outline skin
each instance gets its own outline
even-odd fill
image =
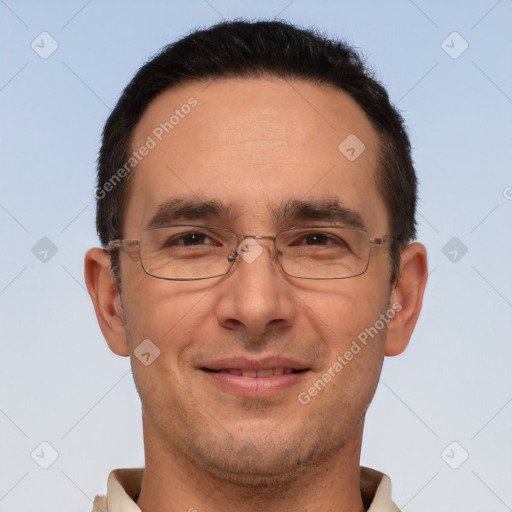
[[[366,273],[350,279],[319,281],[286,277],[272,256],[272,244],[262,240],[263,253],[251,263],[239,260],[229,274],[219,278],[188,282],[168,281],[147,276],[141,267],[136,249],[121,249],[121,295],[111,277],[109,255],[102,249],[90,249],[85,260],[86,281],[102,331],[113,353],[131,357],[134,377],[142,401],[146,468],[138,506],[144,511],[176,512],[192,508],[211,511],[252,510],[364,511],[360,490],[359,462],[364,418],[376,388],[384,356],[398,355],[406,348],[420,311],[427,275],[426,250],[416,242],[404,248],[398,281],[390,288],[390,269],[387,246],[373,248]],[[164,91],[150,105],[134,131],[132,149],[140,147],[155,128],[193,95],[199,103],[140,163],[132,175],[123,238],[138,238],[159,205],[175,198],[222,201],[231,207],[228,212],[191,221],[228,227],[238,233],[271,235],[298,222],[276,223],[271,210],[290,200],[320,201],[333,198],[360,214],[371,237],[390,233],[388,213],[376,185],[379,139],[363,111],[342,91],[297,80],[260,78],[217,80],[209,84],[195,83]],[[301,359],[309,368],[295,384],[272,396],[243,398],[218,387],[200,367],[207,361],[232,356],[262,357],[270,354]],[[298,393],[311,387],[365,328],[371,327],[392,304],[400,304],[402,310],[306,406],[298,401]],[[341,154],[337,146],[350,134],[355,134],[367,147],[352,163]],[[150,366],[142,365],[133,352],[148,337],[162,351]]]

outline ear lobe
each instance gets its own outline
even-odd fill
[[[428,275],[426,247],[418,243],[411,243],[402,251],[400,265],[399,276],[390,296],[390,306],[397,305],[393,308],[398,312],[388,324],[385,352],[385,356],[394,356],[400,354],[406,349],[420,313]]]
[[[112,277],[110,267],[110,256],[105,250],[98,248],[88,250],[85,256],[84,267],[86,285],[94,306],[97,319],[101,330],[111,350],[116,354],[122,356],[127,356],[129,355],[124,324],[124,314],[117,286]]]

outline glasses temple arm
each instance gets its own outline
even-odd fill
[[[116,240],[110,241],[107,246],[107,250],[111,250],[122,247],[130,247],[134,246],[139,245],[139,240],[135,239],[126,239],[124,240],[118,239]]]

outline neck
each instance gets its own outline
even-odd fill
[[[145,452],[146,456],[144,477],[141,490],[137,504],[143,512],[175,512],[207,510],[211,512],[254,512],[264,510],[271,512],[293,509],[306,510],[310,512],[365,512],[360,489],[360,450],[362,438],[362,422],[344,446],[323,460],[299,469],[295,468],[288,473],[264,480],[259,475],[241,482],[237,476],[215,474],[191,460],[189,453],[184,453],[163,438],[147,416],[143,414]]]

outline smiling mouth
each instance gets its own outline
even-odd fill
[[[288,374],[295,374],[302,373],[308,371],[308,369],[297,369],[280,367],[264,369],[260,370],[244,370],[233,368],[224,369],[216,370],[203,367],[202,370],[211,373],[225,373],[233,375],[238,376],[253,378],[266,378]]]

